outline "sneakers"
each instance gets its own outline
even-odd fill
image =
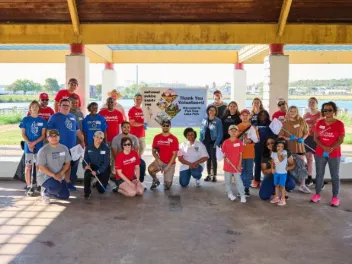
[[[246,198],[250,197],[250,193],[249,188],[245,188],[245,197],[248,197]]]
[[[89,194],[84,194],[84,196],[85,200],[89,200],[91,196],[91,193],[87,193]]]
[[[319,194],[316,194],[312,196],[310,200],[311,202],[316,203],[320,201],[321,197]]]
[[[165,185],[164,186],[164,191],[166,191],[170,190],[170,187],[169,187]]]
[[[199,187],[201,186],[201,181],[198,179],[196,179],[196,186]]]
[[[115,193],[119,192],[118,191],[118,186],[115,187],[111,190]]]
[[[228,193],[228,196],[229,200],[233,201],[237,199],[236,198],[233,194],[234,193]]]
[[[305,185],[308,186],[308,187],[313,185],[313,181],[312,176],[308,176],[308,177],[305,181]]]
[[[282,206],[286,205],[286,201],[282,199],[280,199],[280,201],[278,203],[279,206]]]
[[[217,180],[216,176],[213,176],[212,181],[213,182],[217,182]]]
[[[311,192],[311,191],[306,185],[302,185],[299,187],[299,191],[304,192],[302,193],[310,194]]]
[[[208,176],[203,180],[207,182],[211,181],[211,176],[208,175]]]
[[[68,181],[67,186],[70,191],[75,191],[78,189],[70,182],[69,183]]]
[[[150,188],[151,190],[155,189],[160,185],[160,181],[158,180],[153,180],[152,184]]]
[[[51,202],[49,197],[45,195],[45,190],[46,189],[42,188],[41,189],[42,202],[47,205],[51,203]]]
[[[340,199],[337,197],[332,197],[331,204],[332,207],[338,207],[340,203]]]
[[[27,196],[34,196],[35,192],[35,188],[33,187],[29,187],[31,186],[27,187],[27,188],[25,192]]]
[[[280,198],[279,197],[275,197],[269,202],[273,204],[278,203],[280,202]]]
[[[250,186],[253,188],[258,188],[260,184],[260,182],[253,180]]]
[[[246,197],[245,196],[241,196],[240,202],[242,203],[246,203]]]

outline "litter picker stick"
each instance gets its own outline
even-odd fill
[[[108,192],[107,191],[99,179],[96,175],[94,175],[101,187],[103,188],[104,192]],[[82,156],[83,161],[88,165],[89,165],[85,160]]]
[[[303,143],[305,146],[314,152],[317,152],[315,150],[305,143]],[[293,134],[290,133],[290,132],[283,128],[281,128],[282,130],[286,132],[290,135],[292,136]]]
[[[240,173],[230,160],[225,156],[225,158],[226,162],[227,162],[235,169],[237,173]]]

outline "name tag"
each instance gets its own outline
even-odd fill
[[[61,156],[65,156],[65,152],[60,152],[59,155]]]
[[[232,146],[237,147],[241,146],[240,145],[240,143],[236,143]]]
[[[74,121],[76,119],[71,117],[71,118],[69,119]]]
[[[296,128],[300,127],[300,124],[297,124],[292,127]]]
[[[83,118],[81,117],[77,118],[80,120],[83,120]]]
[[[325,129],[325,126],[319,126],[320,129]]]
[[[309,121],[310,119],[311,118],[306,118],[305,121]]]
[[[96,124],[101,124],[101,121],[96,121]]]
[[[104,154],[102,155],[106,154],[106,151],[101,151],[100,154]]]
[[[37,123],[38,126],[43,126],[43,123]]]

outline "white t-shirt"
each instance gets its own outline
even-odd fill
[[[192,163],[204,157],[209,157],[208,153],[204,145],[200,141],[196,140],[192,146],[188,141],[187,141],[180,144],[179,149],[178,156],[183,156],[184,159]],[[183,164],[181,164],[180,169],[180,171],[188,170],[190,166]],[[204,169],[204,163],[200,164]]]
[[[275,169],[276,173],[283,174],[287,173],[287,151],[285,150],[280,154],[282,155],[286,155],[286,157],[280,162],[278,158],[278,153],[274,152],[272,152],[271,157],[274,161],[275,165]]]

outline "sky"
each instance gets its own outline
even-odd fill
[[[234,66],[231,64],[138,64],[139,82],[156,83],[162,82],[165,83],[171,83],[176,82],[191,85],[211,85],[214,81],[218,86],[228,82],[233,83],[233,70]],[[60,84],[65,83],[65,64],[0,64],[0,85],[9,85],[17,79],[30,79],[43,84],[46,78],[57,78]],[[348,65],[336,65],[332,64],[320,65],[299,65],[290,65],[290,81],[309,79],[327,79],[352,78],[352,64]],[[117,82],[118,86],[123,86],[129,83],[134,83],[136,79],[136,64],[115,64],[114,67],[117,72]],[[263,65],[244,65],[244,68],[247,72],[247,84],[259,83],[263,80],[264,72]],[[104,68],[104,64],[90,64],[90,84],[101,84],[102,72]]]

